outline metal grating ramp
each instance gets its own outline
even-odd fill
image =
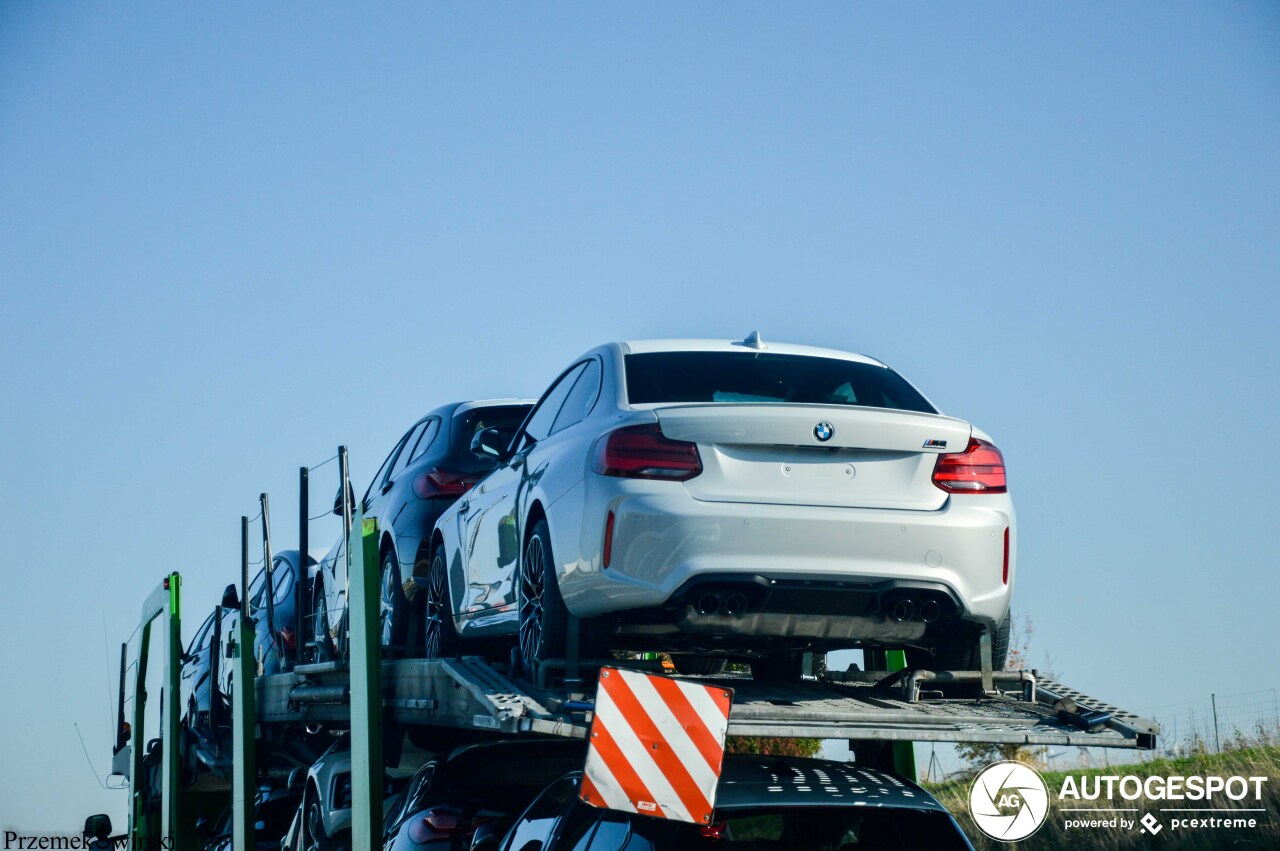
[[[1035,704],[1009,694],[985,698],[907,701],[876,689],[870,684],[801,683],[766,687],[744,679],[732,683],[736,693],[728,731],[733,735],[805,737],[894,741],[919,741],[1088,746],[1116,748],[1154,748],[1158,725],[1053,682],[1040,682]],[[1059,721],[1051,708],[1054,698],[1069,696],[1085,707],[1113,712],[1113,719],[1103,728],[1090,733]]]
[[[739,676],[687,678],[730,687],[735,693],[728,729],[730,735],[864,740],[1083,746],[1140,749],[1154,749],[1159,728],[1155,723],[1056,682],[1037,681],[1034,703],[1021,691],[1003,691],[985,697],[908,699],[901,689],[878,687],[873,681],[805,682],[770,685]],[[400,724],[580,738],[589,734],[591,698],[575,702],[553,688],[544,691],[502,673],[477,656],[445,660],[403,660],[383,663],[383,707]],[[340,723],[350,718],[343,685],[347,672],[328,668],[258,678],[258,720],[268,723],[317,722]],[[1052,705],[1059,698],[1072,698],[1080,707],[1110,713],[1105,724],[1090,732],[1059,720]]]

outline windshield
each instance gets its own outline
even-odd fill
[[[886,408],[928,413],[938,413],[923,396],[894,371],[882,366],[840,359],[767,353],[731,352],[659,352],[625,356],[628,401],[632,404],[693,403],[761,403],[828,404]]]

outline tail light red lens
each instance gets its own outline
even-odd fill
[[[296,636],[294,630],[286,627],[279,630],[277,634],[283,647],[288,651],[292,651],[296,649]]]
[[[603,475],[620,477],[659,480],[686,481],[695,477],[703,471],[696,443],[669,439],[662,434],[657,423],[618,429],[605,436],[597,445],[593,466],[594,471]]]
[[[408,833],[410,838],[414,843],[423,844],[455,832],[459,827],[459,820],[456,814],[445,810],[431,810],[411,823]]]
[[[479,479],[475,475],[469,476],[460,472],[443,468],[433,468],[415,476],[413,484],[414,493],[420,498],[424,499],[445,496],[459,496],[465,493]]]
[[[1005,464],[1001,451],[988,441],[972,438],[964,452],[940,455],[937,459],[932,479],[935,485],[945,491],[953,493],[978,493],[991,494],[1007,492]]]

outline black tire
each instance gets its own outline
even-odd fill
[[[952,640],[941,640],[933,654],[918,648],[907,648],[906,653],[908,667],[933,670],[960,670],[975,671],[981,669],[980,635],[967,634]],[[1004,670],[1008,655],[1011,624],[1011,613],[1007,613],[992,635],[992,666],[994,671]]]
[[[677,654],[672,654],[670,658],[677,673],[690,676],[713,676],[722,673],[726,667],[727,661],[726,657]]]
[[[803,653],[788,651],[766,653],[763,657],[752,658],[750,662],[753,680],[765,683],[784,683],[801,681],[803,674]]]
[[[381,566],[380,593],[380,642],[386,658],[392,658],[406,651],[408,604],[400,578],[399,567],[394,551],[389,550],[383,556]]]
[[[461,641],[455,627],[444,552],[442,547],[437,549],[433,555],[428,572],[423,600],[423,649],[425,658],[448,658],[458,655],[461,650]]]
[[[547,523],[542,518],[533,528],[520,560],[516,583],[518,615],[517,651],[525,673],[531,674],[537,664],[549,659],[565,658],[568,613],[558,588]],[[583,659],[602,658],[607,650],[607,635],[600,620],[584,620],[579,621],[579,656]]]
[[[329,630],[327,608],[327,603],[324,593],[323,581],[317,577],[312,597],[311,618],[311,629],[308,644],[308,657],[311,662],[318,663],[329,661],[335,656],[334,649]]]

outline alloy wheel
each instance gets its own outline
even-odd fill
[[[380,598],[380,642],[383,647],[389,647],[393,644],[394,612],[395,576],[396,572],[394,562],[389,562],[383,567]]]
[[[320,835],[323,829],[319,804],[314,801],[308,807],[305,825],[305,840],[304,845],[305,851],[320,851],[321,847]]]
[[[312,638],[316,663],[324,661],[329,639],[327,623],[327,609],[323,586],[317,589],[316,598],[314,604]]]
[[[521,567],[519,587],[519,642],[521,655],[526,668],[538,659],[544,623],[543,596],[546,580],[546,555],[542,540],[535,535],[529,542]]]
[[[425,629],[424,640],[425,657],[430,658],[440,658],[444,626],[443,618],[449,616],[444,570],[438,569],[434,560],[428,578],[424,606]]]

